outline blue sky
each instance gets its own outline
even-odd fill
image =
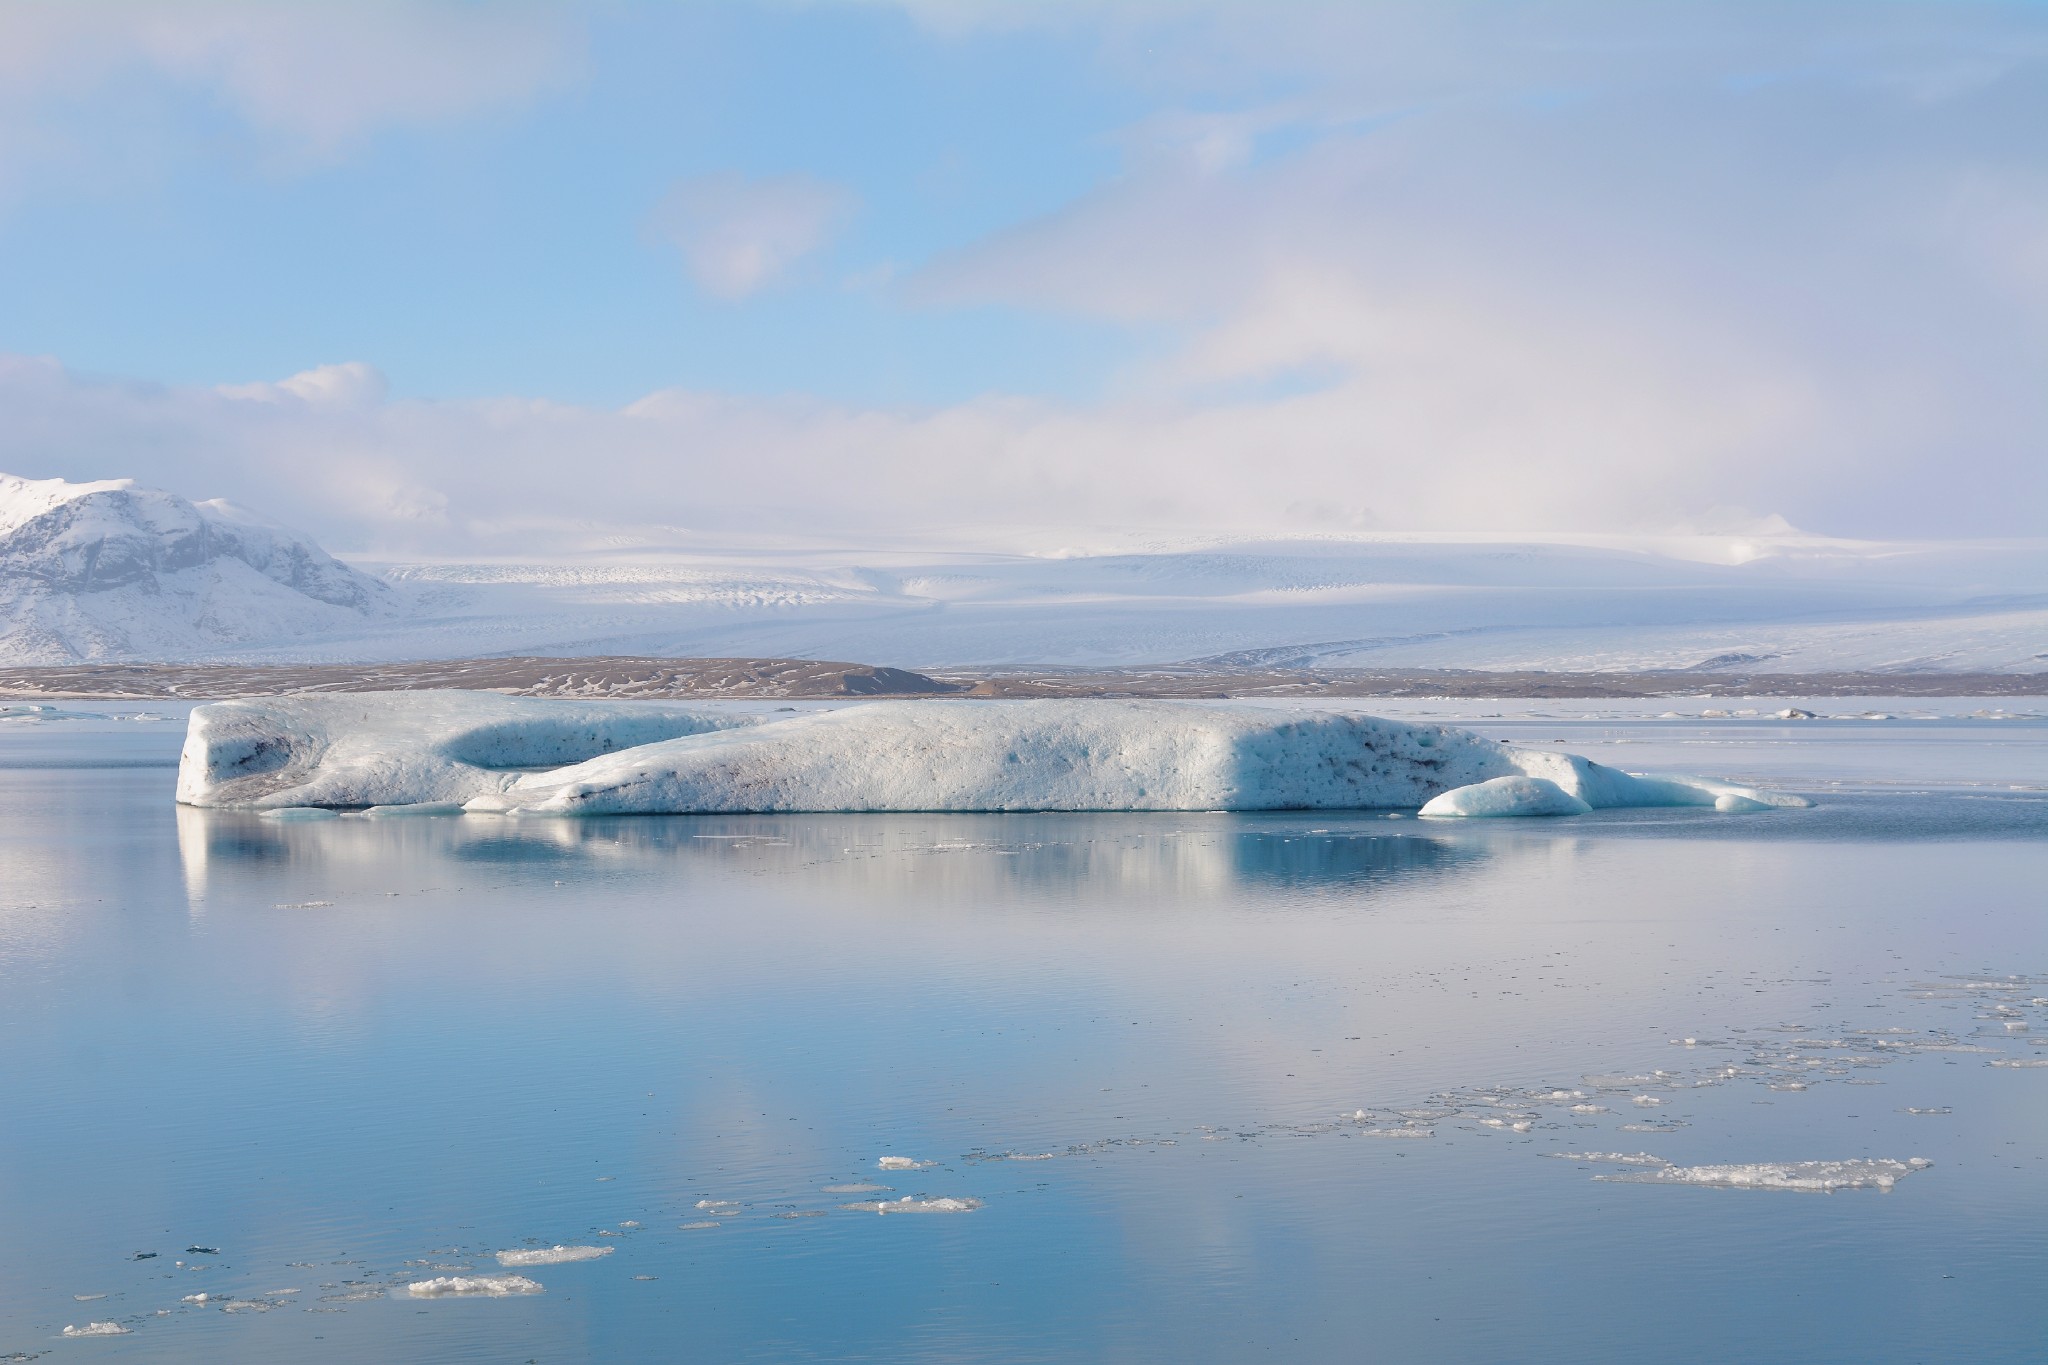
[[[176,145],[148,172],[108,183],[89,166],[42,165],[21,173],[0,226],[0,307],[8,350],[59,356],[80,369],[196,384],[275,377],[332,361],[372,357],[398,394],[460,398],[515,392],[610,405],[671,385],[888,402],[947,402],[995,389],[1087,396],[1143,332],[1004,307],[907,307],[895,286],[900,274],[1016,222],[1052,212],[1118,171],[1115,131],[1146,113],[1146,100],[1101,72],[1073,37],[931,33],[905,13],[883,8],[711,5],[574,11],[561,26],[563,77],[524,97],[432,125],[376,129],[326,153],[284,154],[222,112],[214,89],[153,77],[134,114],[171,124]],[[648,222],[675,181],[723,172],[755,177],[805,174],[849,191],[841,234],[741,301],[707,296]]]
[[[1502,530],[1629,532],[1797,526],[1840,537],[2035,535],[2048,493],[2048,6],[1975,0],[1672,0],[1103,0],[776,0],[672,5],[0,1],[0,461],[26,476],[125,477],[247,502],[351,548],[461,546],[609,527],[877,539],[1098,527],[1150,534]]]

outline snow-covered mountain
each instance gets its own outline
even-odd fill
[[[129,659],[189,659],[311,636],[358,632],[395,612],[396,596],[384,582],[339,563],[311,541],[224,501],[194,502],[123,479],[81,483],[0,475],[0,660],[20,664]]]
[[[1782,529],[1760,537],[1699,535],[1648,541],[1399,535],[1129,546],[1083,551],[639,547],[543,562],[341,564],[307,539],[221,502],[194,503],[123,480],[81,484],[0,477],[0,664],[192,660],[344,664],[511,655],[853,659],[915,668],[1202,663],[1221,668],[1266,667],[1594,671],[1681,670],[2041,672],[2048,663],[2048,542],[1876,543],[1826,540]]]

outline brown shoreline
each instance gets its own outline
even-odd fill
[[[1125,668],[935,669],[923,672],[831,661],[764,659],[547,658],[522,657],[376,664],[270,665],[194,664],[109,664],[0,668],[0,697],[165,700],[324,692],[466,688],[538,696],[605,698],[821,698],[854,696],[1060,698],[1392,697],[1469,699],[1570,698],[1930,696],[1991,697],[2048,695],[2048,674],[1849,672],[1791,674],[1700,670],[1598,673],[1458,670],[1242,669],[1196,664]]]

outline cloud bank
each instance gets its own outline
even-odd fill
[[[892,325],[991,315],[1077,320],[1128,335],[1127,358],[1086,398],[999,391],[922,408],[702,391],[686,382],[612,409],[518,396],[462,402],[391,396],[371,354],[287,377],[184,389],[79,375],[46,358],[0,361],[0,467],[31,476],[136,476],[194,496],[229,495],[356,549],[458,547],[541,533],[588,543],[633,525],[769,537],[968,537],[1028,526],[1243,530],[1634,530],[1778,518],[1823,533],[1873,536],[2038,535],[2048,485],[2048,51],[2048,9],[2000,3],[1319,3],[952,4],[908,5],[935,62],[966,46],[1049,42],[1143,110],[1104,130],[1118,169],[1054,210],[905,261],[872,261]],[[508,106],[573,77],[584,50],[560,11],[430,5],[101,7],[22,4],[0,13],[0,164],[41,101],[94,99],[127,71],[210,89],[235,116],[303,156],[338,156],[380,129]],[[694,175],[677,181],[647,224],[726,314],[783,306],[800,329],[804,299],[839,289],[804,269],[862,202],[864,230],[897,176],[869,186],[788,170]]]

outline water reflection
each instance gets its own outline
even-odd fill
[[[1505,846],[1453,831],[1379,817],[1186,815],[809,815],[642,817],[572,820],[481,817],[273,822],[245,813],[179,807],[175,816],[187,890],[195,902],[242,888],[273,888],[280,871],[338,893],[388,890],[394,867],[410,880],[452,884],[502,871],[531,877],[554,869],[565,878],[613,875],[687,881],[751,876],[805,889],[828,883],[835,897],[1011,898],[1086,885],[1091,895],[1140,900],[1225,897],[1248,891],[1348,897],[1381,885],[1468,874]]]

